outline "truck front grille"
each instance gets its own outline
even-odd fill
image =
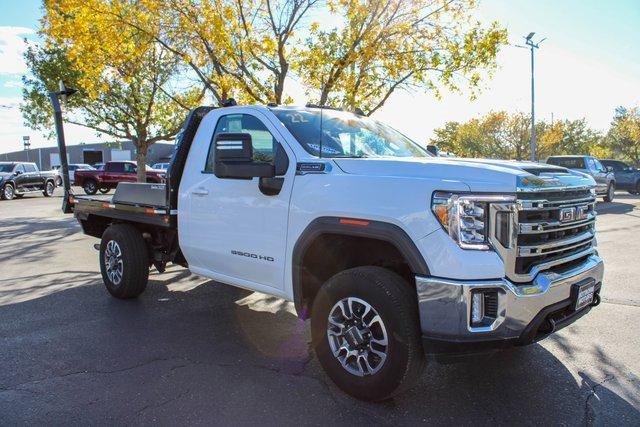
[[[596,215],[595,208],[596,199],[589,189],[576,190],[544,192],[518,193],[515,208],[511,211],[512,219],[510,224],[512,237],[507,248],[503,243],[499,251],[505,261],[508,277],[516,282],[531,281],[540,270],[560,270],[581,261],[594,252],[595,226]]]
[[[562,260],[591,249],[595,234],[595,196],[591,194],[590,190],[576,190],[578,191],[557,192],[530,194],[532,193],[518,194],[518,232],[516,244],[517,253],[515,263],[515,274],[527,274],[536,266],[554,261],[556,267],[562,267]]]

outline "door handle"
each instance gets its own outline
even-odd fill
[[[207,189],[203,188],[198,188],[194,190],[193,189],[191,193],[194,195],[199,196],[205,196],[209,194],[209,192]]]

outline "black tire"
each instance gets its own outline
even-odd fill
[[[99,259],[103,282],[111,295],[120,299],[128,299],[137,297],[146,289],[149,273],[149,251],[140,231],[128,224],[116,224],[108,227],[103,234],[100,246]],[[120,250],[122,267],[120,280],[112,280],[113,275],[109,275],[109,266],[105,254],[109,245],[113,240]]]
[[[61,177],[59,176],[57,176],[56,179],[56,186],[60,187],[60,185],[61,187],[63,182]]]
[[[321,288],[313,304],[311,327],[313,346],[320,363],[327,374],[340,389],[361,400],[378,401],[388,399],[411,388],[419,378],[424,366],[424,355],[422,347],[416,293],[399,275],[381,267],[365,266],[343,271],[330,278]],[[382,319],[386,332],[388,344],[385,350],[386,358],[376,372],[361,376],[349,372],[334,355],[330,346],[327,328],[332,310],[339,301],[349,297],[361,299],[370,305]],[[362,367],[362,363],[356,362]],[[375,366],[375,355],[373,361]]]
[[[15,194],[15,189],[12,184],[8,183],[2,188],[2,190],[0,193],[0,199],[5,200],[11,200],[14,198]]]
[[[607,192],[603,198],[604,202],[611,202],[614,200],[615,194],[615,185],[612,183],[610,183],[607,188]]]
[[[47,181],[46,183],[45,181],[45,186],[43,191],[43,195],[46,197],[52,197],[55,189],[55,185],[54,181]]]
[[[89,179],[88,181],[87,179],[83,185],[83,188],[86,194],[89,195],[95,195],[98,190],[98,186],[95,180]]]
[[[101,188],[99,189],[100,193],[105,194],[106,194],[111,190],[108,188]]]

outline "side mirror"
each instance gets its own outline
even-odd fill
[[[614,172],[614,171],[613,167],[609,166],[606,166],[605,168],[606,172]]]
[[[267,178],[275,176],[275,169],[273,164],[261,162],[257,162],[253,160],[253,151],[251,135],[246,133],[221,133],[216,136],[214,141],[215,147],[214,155],[215,153],[214,173],[219,178],[250,179],[254,177]]]
[[[22,171],[18,170],[17,169],[14,173],[15,176],[17,176],[23,173]]]

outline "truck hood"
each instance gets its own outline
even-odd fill
[[[428,157],[430,158],[388,158],[334,159],[337,166],[346,173],[360,175],[397,177],[423,179],[438,179],[444,183],[448,181],[459,182],[467,185],[471,191],[488,192],[501,192],[512,193],[518,191],[534,191],[540,189],[545,189],[575,187],[591,187],[595,185],[595,181],[591,177],[575,173],[565,168],[530,162],[498,160]]]

